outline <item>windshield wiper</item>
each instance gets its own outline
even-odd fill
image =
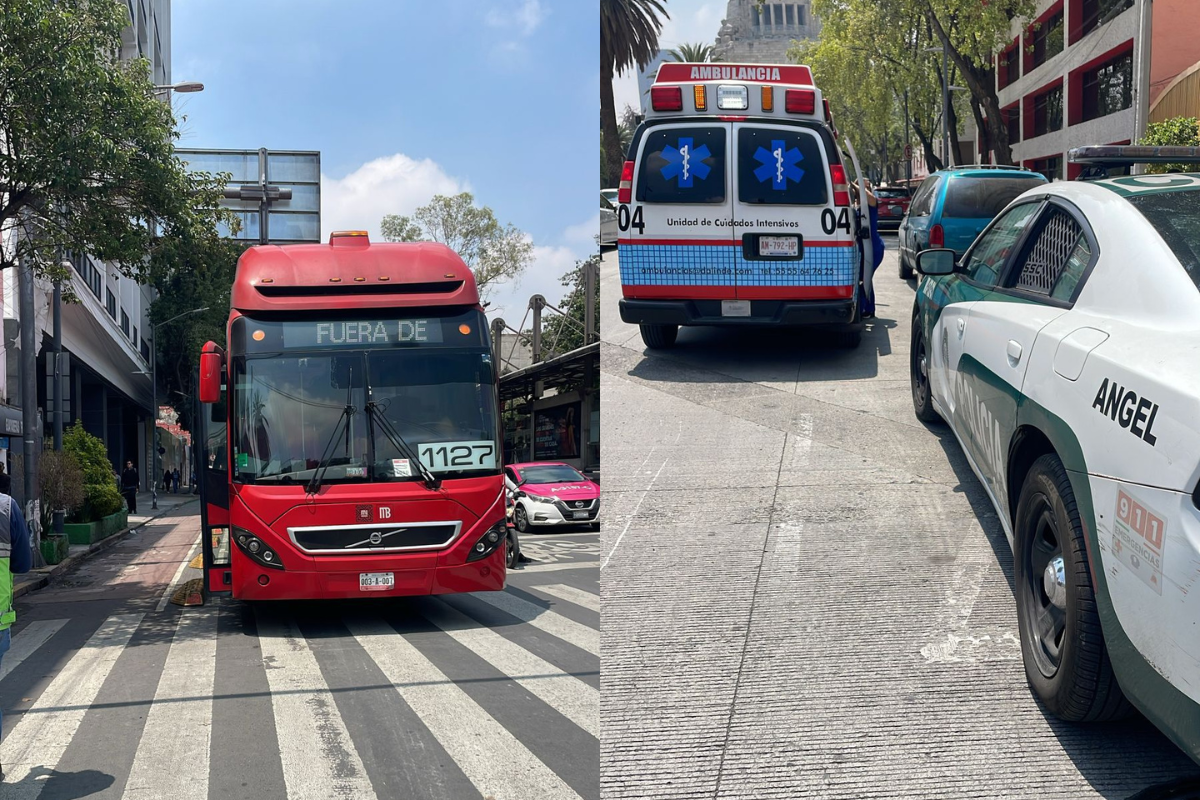
[[[369,426],[376,422],[395,449],[408,458],[411,464],[415,464],[417,469],[428,488],[435,490],[441,487],[441,479],[437,478],[429,468],[425,466],[412,446],[399,434],[375,401],[367,400],[366,409]],[[371,391],[368,385],[368,398]],[[372,429],[372,442],[374,437]]]
[[[339,418],[332,435],[325,448],[321,459],[306,487],[306,493],[315,495],[320,486],[333,454],[334,446],[344,426],[348,434],[349,428],[349,420],[357,410],[353,405],[347,405]]]

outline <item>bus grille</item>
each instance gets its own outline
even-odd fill
[[[297,527],[288,528],[288,534],[294,544],[305,553],[353,554],[421,550],[435,550],[444,548],[456,539],[461,528],[461,522],[457,521],[405,523],[401,522],[331,526]]]

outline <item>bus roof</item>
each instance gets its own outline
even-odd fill
[[[353,309],[428,306],[475,306],[480,302],[474,275],[455,251],[441,243],[371,243],[365,231],[333,233],[328,244],[259,245],[247,249],[239,259],[231,297],[231,307],[241,312],[264,311]]]

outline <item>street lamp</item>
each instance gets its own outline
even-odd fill
[[[156,85],[152,87],[155,92],[168,92],[173,91],[179,93],[189,93],[200,92],[204,90],[204,86],[202,83],[193,81],[184,81],[179,83],[164,85]]]
[[[156,369],[156,345],[158,328],[183,317],[207,311],[209,307],[202,307],[183,312],[165,321],[152,325],[152,333],[150,353],[152,393],[152,459],[150,475],[152,494],[152,509],[157,509],[158,441],[157,425],[158,419]]]

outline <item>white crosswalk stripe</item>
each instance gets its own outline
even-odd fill
[[[563,584],[553,584],[549,585],[536,585],[531,588],[599,613],[600,609],[600,597],[596,594]]]
[[[465,614],[442,604],[436,611],[428,615],[429,620],[462,644],[593,736],[598,738],[599,692],[579,679],[566,673],[488,628],[481,626]]]
[[[599,631],[525,600],[507,592],[482,592],[471,595],[525,622],[592,654],[599,655]]]
[[[32,621],[17,634],[12,637],[10,649],[4,656],[0,666],[0,680],[2,680],[44,644],[66,624],[67,620],[63,619]]]
[[[270,688],[284,776],[289,798],[352,798],[368,800],[376,795],[360,757],[354,747],[346,726],[329,691],[313,652],[295,624],[286,625],[259,614],[258,629],[264,664]],[[399,639],[393,631],[393,639]]]
[[[570,787],[411,644],[386,623],[354,621],[347,626],[408,705],[417,715],[483,796],[500,800],[525,800],[532,798],[572,800],[579,797]]]
[[[45,783],[26,779],[34,768],[54,770],[77,731],[88,709],[94,701],[119,656],[142,621],[143,614],[125,614],[108,618],[51,682],[4,740],[6,799],[33,800],[39,796]]]
[[[208,795],[209,766],[207,757],[196,756],[209,753],[216,656],[217,608],[211,605],[180,618],[146,722],[124,794],[125,798],[152,800],[169,797],[173,800],[205,800]]]

